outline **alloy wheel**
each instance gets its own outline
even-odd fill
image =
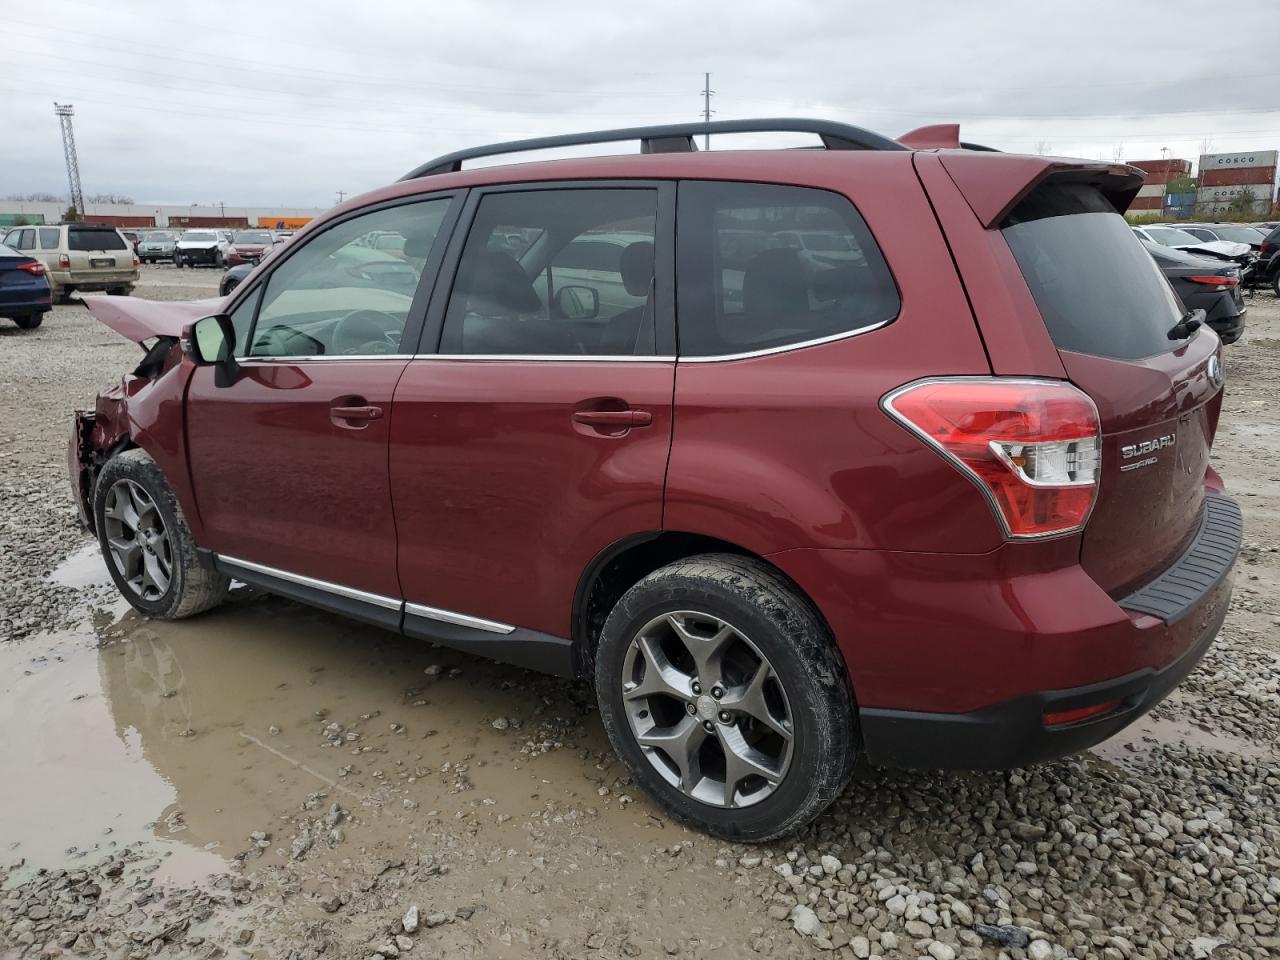
[[[781,784],[790,764],[794,741],[792,714],[784,688],[771,663],[743,632],[716,615],[686,610],[663,614],[643,626],[631,641],[623,661],[622,695],[631,731],[647,760],[664,780],[691,798],[715,807],[742,808],[762,801]]]
[[[104,531],[111,558],[122,578],[140,598],[153,601],[161,599],[168,591],[172,577],[173,555],[172,541],[154,499],[138,484],[131,480],[120,479],[108,491],[104,505]]]

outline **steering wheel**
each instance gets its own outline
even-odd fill
[[[331,335],[331,354],[338,355],[387,354],[397,352],[403,331],[403,320],[385,312],[367,309],[360,309],[351,312],[336,323]]]

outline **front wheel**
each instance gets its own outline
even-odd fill
[[[39,327],[43,320],[43,313],[37,313],[28,315],[15,317],[14,319],[19,328],[26,330],[34,329]]]
[[[776,571],[751,558],[714,554],[684,559],[651,573],[627,591],[607,618],[596,654],[594,674],[602,721],[610,740],[636,780],[675,818],[729,841],[763,842],[793,831],[810,822],[837,797],[852,774],[858,750],[853,701],[843,660],[815,609]]]
[[[1272,279],[1272,285],[1273,291],[1277,297],[1280,297],[1280,269],[1277,269],[1275,274]]]
[[[182,258],[179,254],[175,254],[173,260],[175,268],[182,268],[183,264]]]
[[[143,614],[160,619],[179,619],[200,613],[220,603],[229,589],[229,578],[201,564],[187,522],[173,492],[154,460],[143,449],[130,449],[107,461],[96,482],[94,493],[94,518],[100,546],[114,583],[128,602]]]

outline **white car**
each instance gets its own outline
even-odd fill
[[[211,229],[192,229],[182,233],[174,245],[174,267],[193,266],[201,264],[222,268],[231,246],[230,241],[224,233]]]
[[[1141,237],[1159,245],[1201,253],[1207,253],[1222,259],[1237,259],[1249,254],[1252,248],[1248,244],[1225,241],[1206,241],[1176,227],[1167,225],[1132,226],[1133,231]]]

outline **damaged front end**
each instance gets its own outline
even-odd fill
[[[76,410],[67,453],[69,478],[82,526],[95,531],[93,500],[95,480],[106,462],[123,450],[139,445],[148,451],[170,478],[180,499],[185,499],[185,476],[176,476],[185,457],[185,439],[182,435],[181,400],[190,369],[178,344],[184,327],[196,319],[216,312],[220,301],[159,302],[120,297],[84,297],[84,302],[93,316],[122,335],[140,344],[145,352],[142,362],[118,383],[98,394],[94,411]]]

